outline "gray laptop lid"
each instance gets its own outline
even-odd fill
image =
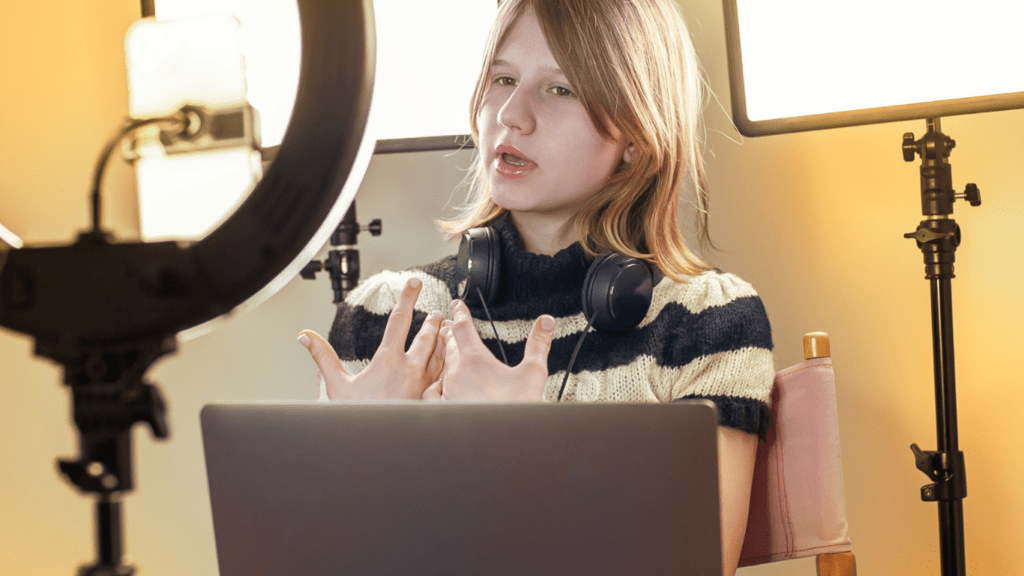
[[[721,574],[715,406],[707,402],[659,404],[456,404],[412,402],[408,403],[205,405],[201,418],[219,565],[222,576],[288,575],[431,575],[620,574],[717,576]]]

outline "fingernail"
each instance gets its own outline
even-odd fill
[[[409,286],[415,289],[419,288],[421,286],[422,282],[420,279],[416,278],[411,278],[409,281]]]
[[[430,313],[430,319],[433,320],[440,320],[443,316],[441,312],[436,310]]]
[[[555,320],[552,316],[546,315],[541,316],[541,328],[546,331],[552,331],[555,325]]]
[[[450,328],[453,324],[453,321],[449,320],[446,319],[441,326]]]
[[[460,301],[461,300],[456,299],[451,302],[450,308],[454,311]]]
[[[309,336],[303,333],[298,336],[298,340],[300,344],[301,344],[308,349],[310,347],[311,343]]]

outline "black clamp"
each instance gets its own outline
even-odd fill
[[[954,249],[959,246],[961,239],[959,227],[954,224],[949,225],[950,221],[947,220],[943,221],[928,221],[924,222],[917,228],[915,232],[904,234],[904,238],[911,238],[916,240],[919,246],[930,243],[942,243],[949,242]],[[929,224],[934,225],[930,228]],[[935,227],[937,230],[930,229]]]
[[[37,341],[36,354],[56,361],[64,366],[64,381],[71,388],[73,403],[73,419],[78,430],[80,454],[76,459],[58,459],[59,470],[82,492],[106,495],[133,490],[131,459],[131,432],[136,423],[147,423],[157,439],[166,439],[169,433],[166,405],[158,387],[144,381],[145,373],[154,362],[177,349],[176,340],[172,337],[120,344],[84,345],[76,341],[64,340],[54,343]]]
[[[917,467],[936,483],[926,485],[921,488],[921,497],[924,502],[961,500],[967,496],[966,477],[964,455],[962,451],[952,452],[922,451],[916,443],[911,445],[911,449],[914,453]]]
[[[327,271],[331,279],[334,296],[333,303],[338,304],[343,302],[346,294],[356,287],[359,280],[360,270],[359,253],[355,248],[357,235],[361,232],[368,231],[374,236],[380,236],[382,229],[381,219],[374,219],[369,225],[363,226],[356,221],[355,202],[353,202],[342,220],[330,238],[330,244],[338,249],[331,250],[323,262],[316,260],[309,262],[300,272],[301,277],[308,280],[315,280],[317,272]]]
[[[922,221],[914,232],[903,234],[905,238],[914,239],[924,258],[926,278],[954,278],[955,251],[961,242],[961,234],[959,225],[953,219],[941,218]]]

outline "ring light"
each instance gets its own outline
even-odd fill
[[[40,350],[59,342],[90,345],[172,336],[241,307],[250,307],[266,299],[293,278],[324,244],[355,196],[372,154],[375,140],[367,129],[374,68],[371,0],[298,0],[302,37],[302,63],[294,113],[275,159],[246,200],[212,233],[189,247],[173,242],[112,244],[106,238],[85,234],[74,245],[12,250],[0,275],[0,325],[35,337]]]
[[[240,308],[250,307],[266,299],[290,280],[326,241],[350,205],[367,168],[375,144],[370,113],[375,57],[372,0],[297,0],[303,49],[295,110],[274,161],[245,201],[214,231],[198,242],[116,243],[98,227],[81,235],[73,245],[0,250],[0,325],[35,338],[35,352],[64,366],[64,382],[72,391],[74,421],[79,433],[79,457],[59,460],[60,470],[81,492],[95,494],[97,561],[80,569],[81,574],[133,574],[133,568],[122,565],[122,495],[134,488],[131,461],[131,430],[135,423],[146,422],[158,439],[168,436],[166,409],[158,388],[144,380],[151,363],[175,349],[177,335]]]

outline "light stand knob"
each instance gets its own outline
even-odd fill
[[[955,198],[960,199],[966,199],[973,208],[981,205],[980,191],[975,183],[970,183],[966,185],[964,192],[955,194]]]
[[[369,231],[371,235],[376,237],[381,235],[382,231],[382,222],[379,218],[371,221],[369,225],[360,227],[360,231]]]
[[[917,150],[917,145],[913,133],[909,132],[904,134],[902,147],[903,157],[906,162],[910,162],[914,161]]]

